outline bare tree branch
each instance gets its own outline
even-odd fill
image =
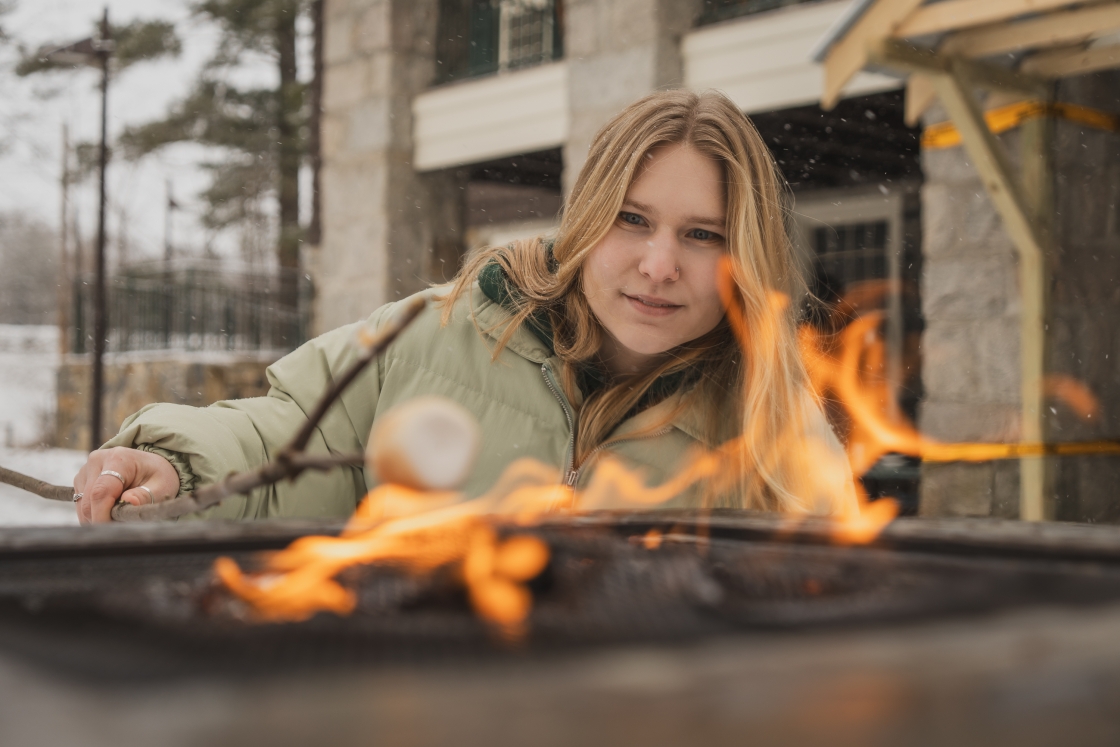
[[[229,496],[248,493],[257,488],[287,479],[293,479],[306,470],[327,471],[340,466],[360,466],[365,463],[363,454],[333,455],[314,455],[303,453],[319,423],[343,392],[372,361],[376,359],[425,307],[426,299],[419,297],[409,302],[375,333],[361,356],[331,386],[322,396],[304,424],[290,442],[278,452],[274,459],[255,470],[231,475],[219,483],[200,488],[189,494],[156,504],[136,506],[118,502],[110,514],[115,521],[129,522],[172,519],[217,505]],[[73,488],[52,485],[23,474],[0,467],[0,481],[51,500],[72,501]]]
[[[342,464],[360,463],[361,457],[347,455],[340,458],[306,455],[302,453],[322,418],[343,392],[354,380],[397,336],[420,312],[426,306],[426,299],[419,297],[412,300],[378,331],[360,358],[333,383],[320,399],[294,438],[276,454],[273,460],[252,471],[230,475],[221,482],[198,489],[190,494],[156,504],[137,506],[118,504],[112,509],[112,520],[125,522],[170,519],[197,512],[219,504],[227,497],[237,494],[247,495],[254,489],[286,479],[293,479],[307,469],[329,469]]]

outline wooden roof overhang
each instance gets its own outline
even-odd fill
[[[831,110],[856,72],[866,69],[898,75],[906,84],[906,119],[912,126],[935,100],[940,100],[1018,251],[1022,311],[1021,324],[1021,441],[1043,442],[1044,325],[1046,305],[1045,258],[1051,238],[1052,206],[1048,116],[1030,118],[1023,125],[1021,168],[1015,173],[1005,150],[988,127],[976,91],[988,91],[987,102],[1026,99],[1051,104],[1055,79],[1120,67],[1120,0],[857,0],[818,44],[813,57],[824,66],[823,108]],[[1020,517],[1040,521],[1053,515],[1045,493],[1045,462],[1041,459],[1027,459],[1021,465]]]

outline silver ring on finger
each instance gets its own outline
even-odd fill
[[[108,475],[116,478],[122,482],[122,485],[127,485],[123,477],[119,472],[112,470],[107,470],[100,471],[100,476],[104,476]]]
[[[72,499],[73,502],[77,502],[82,499],[83,495],[84,497],[84,492],[75,492]]]
[[[155,503],[154,495],[150,489],[145,485],[141,485],[137,487],[144,490],[148,493],[150,499],[150,503],[153,504]]]

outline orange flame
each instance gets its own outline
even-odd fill
[[[510,642],[523,637],[533,601],[526,584],[546,568],[551,552],[543,541],[527,534],[501,539],[491,522],[495,515],[514,525],[530,525],[550,513],[628,507],[647,508],[664,504],[703,480],[716,479],[728,473],[747,433],[715,450],[695,452],[680,471],[659,486],[646,486],[643,476],[608,454],[598,461],[586,487],[577,491],[562,484],[558,470],[527,458],[511,464],[486,495],[466,502],[457,492],[424,492],[397,485],[380,485],[366,496],[339,537],[304,537],[266,558],[261,572],[245,573],[231,560],[222,557],[215,565],[216,576],[263,620],[303,620],[321,611],[347,615],[357,606],[354,594],[335,579],[343,569],[358,564],[387,563],[414,573],[427,573],[441,567],[456,567],[474,611]],[[846,457],[839,458],[822,443],[798,433],[799,442],[768,444],[771,453],[800,453],[808,471],[822,476],[823,484],[846,487],[846,496],[829,496],[836,508],[833,538],[838,544],[870,543],[898,514],[898,502],[888,498],[870,501],[858,478],[887,453],[909,454],[931,461],[985,460],[1045,452],[1045,446],[1028,444],[944,444],[923,436],[892,407],[894,394],[884,374],[885,344],[878,331],[884,314],[865,310],[887,291],[886,284],[867,284],[842,301],[838,313],[853,320],[835,334],[825,334],[806,324],[798,332],[798,344],[813,389],[821,399],[838,401],[849,422]],[[749,324],[728,265],[724,265],[719,287],[734,335],[743,347],[751,335],[775,346],[789,298],[774,292]],[[1046,391],[1087,419],[1097,413],[1100,405],[1088,389],[1069,377],[1049,377]],[[635,540],[650,550],[660,547],[667,536],[655,528]],[[1118,445],[1103,443],[1084,453],[1118,453]]]
[[[1095,394],[1081,382],[1068,375],[1060,374],[1051,374],[1044,377],[1043,384],[1043,390],[1045,395],[1058,400],[1063,403],[1084,420],[1090,420],[1095,416],[1099,416],[1100,406],[1099,401]]]

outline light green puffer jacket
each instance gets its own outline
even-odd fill
[[[475,415],[482,427],[484,447],[463,492],[470,498],[484,493],[512,461],[528,456],[562,469],[577,486],[585,485],[594,459],[577,473],[571,473],[574,409],[558,384],[559,358],[523,324],[495,361],[491,359],[496,337],[485,332],[509,316],[477,286],[460,300],[447,327],[440,327],[441,308],[431,303],[374,364],[357,379],[325,417],[308,448],[315,453],[348,454],[364,450],[373,420],[395,405],[419,395],[439,394],[459,402]],[[266,373],[272,389],[263,397],[220,402],[205,408],[166,404],[149,405],[126,419],[118,435],[103,446],[141,447],[167,457],[179,470],[184,490],[262,465],[290,439],[331,380],[355,360],[357,323],[329,332],[311,341],[272,365]],[[255,519],[274,517],[347,517],[374,482],[369,474],[357,468],[341,468],[329,473],[306,473],[298,479],[261,488],[248,497],[232,497],[203,515],[208,518]],[[687,410],[654,435],[631,440],[625,437],[661,420],[679,403],[679,393],[619,424],[605,450],[643,471],[649,485],[659,484],[679,468],[690,447],[702,441],[702,428],[695,415]],[[377,310],[365,324],[377,328],[398,306],[393,302]],[[422,295],[435,298],[442,290],[433,288]]]

